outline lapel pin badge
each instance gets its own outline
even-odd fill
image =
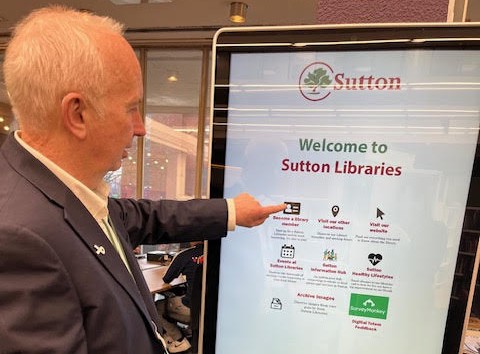
[[[105,248],[103,246],[99,246],[95,244],[94,247],[97,255],[101,254],[104,255],[105,253]]]

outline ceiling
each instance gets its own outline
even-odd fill
[[[12,1],[2,0],[0,4],[0,33],[7,34],[14,23],[27,14],[33,9],[55,3],[68,5],[75,8],[89,10],[101,15],[108,15],[125,24],[129,30],[160,29],[206,28],[216,28],[233,25],[228,20],[230,5],[230,0],[174,0],[164,3],[144,3],[133,5],[116,5],[109,0],[20,0]],[[295,1],[287,0],[250,0],[245,3],[250,3],[247,13],[247,20],[244,25],[285,25],[316,24],[315,16],[317,0],[299,0]]]
[[[46,6],[52,3],[63,4],[76,8],[89,10],[101,15],[108,15],[125,24],[129,31],[143,31],[147,29],[167,30],[171,31],[177,29],[215,29],[227,26],[232,26],[228,19],[230,2],[236,0],[161,0],[165,3],[148,3],[148,1],[161,1],[159,0],[137,0],[141,4],[127,5],[116,5],[110,0],[1,0],[0,5],[0,35],[6,36],[14,24],[33,9]],[[322,0],[242,0],[248,4],[247,19],[244,25],[250,26],[263,25],[289,25],[316,24],[317,4]],[[456,0],[457,4],[468,1],[468,12],[466,18],[470,21],[480,21],[480,0]],[[128,0],[113,0],[122,2]]]

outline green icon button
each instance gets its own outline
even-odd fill
[[[388,308],[389,298],[387,297],[378,296],[352,293],[350,299],[349,311],[349,315],[355,316],[385,319],[387,318],[387,314]]]

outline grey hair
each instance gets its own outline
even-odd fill
[[[25,126],[37,132],[42,132],[49,128],[52,118],[58,116],[62,99],[68,92],[79,92],[95,107],[99,113],[103,111],[99,98],[105,93],[104,79],[105,69],[102,56],[98,48],[98,43],[95,36],[99,33],[123,35],[123,25],[110,18],[72,9],[62,6],[52,6],[36,10],[19,22],[14,31],[6,52],[3,66],[5,82],[14,113],[21,126]]]

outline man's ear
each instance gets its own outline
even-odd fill
[[[72,134],[81,140],[85,139],[87,132],[86,119],[86,103],[84,98],[82,94],[75,92],[71,92],[64,96],[61,103],[61,107],[62,121],[65,129],[66,129]]]

